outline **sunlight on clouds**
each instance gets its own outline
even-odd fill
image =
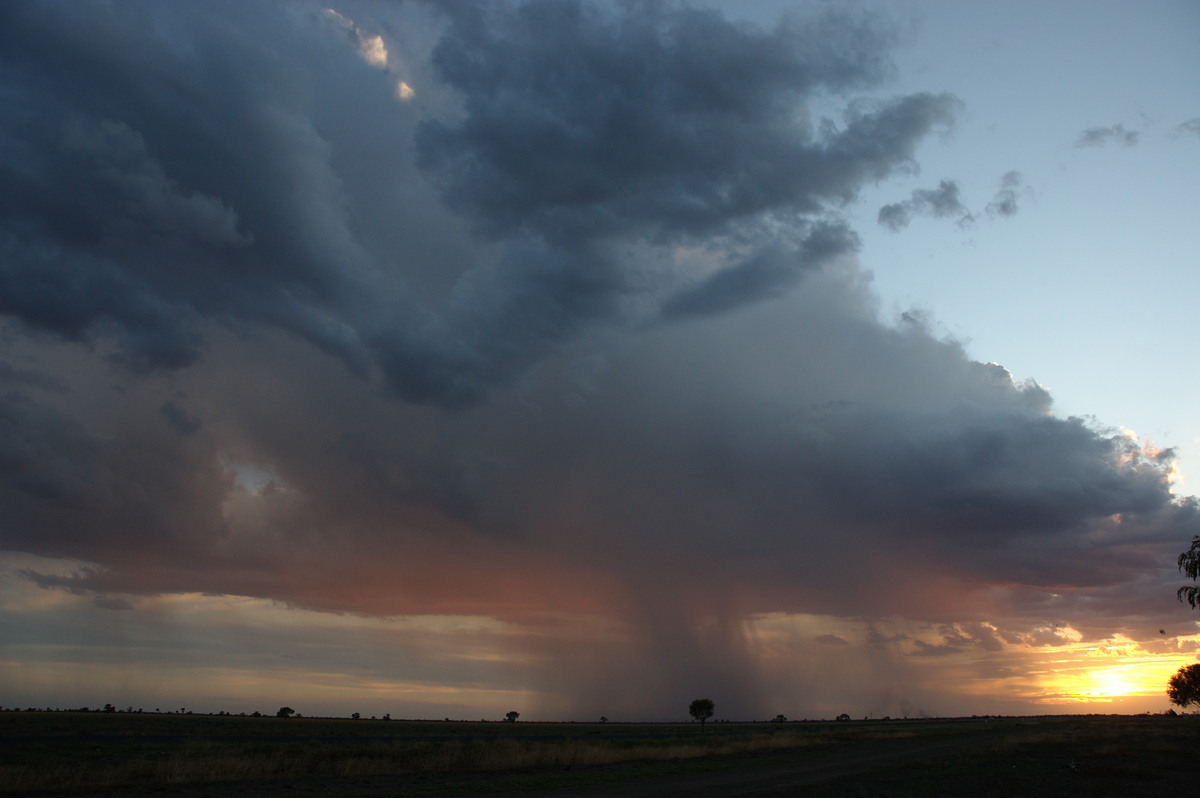
[[[351,19],[332,9],[325,9],[326,17],[349,37],[363,61],[377,69],[386,70],[396,65],[381,34],[370,35],[365,32]],[[395,84],[395,98],[406,103],[415,97],[415,91],[406,80],[400,79]],[[397,71],[404,72],[402,62],[398,70],[392,69],[393,75]]]
[[[1123,696],[1137,694],[1141,692],[1137,674],[1132,665],[1123,665],[1110,668],[1095,670],[1088,673],[1088,678],[1096,685],[1095,696]]]
[[[1164,689],[1170,676],[1182,665],[1195,660],[1200,635],[1177,636],[1141,643],[1120,632],[1100,640],[1086,640],[1083,633],[1067,622],[1037,624],[1026,629],[1005,629],[990,623],[922,624],[901,618],[871,621],[828,616],[775,613],[756,617],[751,628],[762,662],[784,668],[802,654],[825,664],[824,673],[842,673],[842,678],[824,675],[817,686],[823,691],[834,690],[850,673],[873,667],[887,674],[904,670],[912,682],[951,697],[946,706],[954,706],[953,695],[964,699],[962,706],[979,707],[988,701],[1005,712],[1027,712],[1056,705],[1074,712],[1087,711],[1087,704],[1103,705],[1108,712],[1119,701],[1122,711],[1162,711],[1167,705]]]
[[[383,69],[387,67],[389,62],[388,50],[381,35],[369,35],[356,26],[353,20],[332,9],[324,9],[326,17],[353,38],[356,47],[363,60],[372,66]]]
[[[238,487],[251,494],[260,496],[268,493],[287,490],[286,484],[278,474],[274,466],[268,463],[244,461],[238,461],[222,458],[222,466],[232,472],[235,483]]]
[[[1141,462],[1159,463],[1166,459],[1166,466],[1163,470],[1167,482],[1175,489],[1180,489],[1181,477],[1177,462],[1173,457],[1171,452],[1156,445],[1153,441],[1147,440],[1143,442],[1137,432],[1126,427],[1120,427],[1121,434],[1135,447],[1118,458],[1118,462],[1122,465],[1137,465]]]
[[[388,65],[388,52],[381,36],[365,36],[359,33],[359,53],[367,63],[375,67],[384,68]]]
[[[1041,661],[1048,664],[1038,685],[1039,690],[1029,696],[1039,703],[1108,703],[1117,698],[1160,698],[1165,703],[1165,687],[1170,676],[1181,666],[1194,659],[1195,646],[1200,642],[1200,635],[1174,638],[1175,649],[1156,653],[1123,635],[1115,634],[1112,638],[1098,643],[1057,647],[1045,652],[1039,652]],[[1190,643],[1191,651],[1185,654]]]

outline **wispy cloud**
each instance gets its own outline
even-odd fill
[[[1200,117],[1196,117],[1185,121],[1179,124],[1176,128],[1177,133],[1184,135],[1200,137]]]
[[[1128,147],[1136,146],[1139,139],[1139,131],[1127,130],[1121,123],[1106,127],[1095,127],[1086,129],[1075,142],[1075,146],[1080,148],[1105,146],[1111,143],[1118,143]]]
[[[970,223],[972,216],[961,202],[959,186],[955,181],[942,180],[936,189],[915,189],[909,200],[884,206],[879,211],[878,222],[894,232],[907,227],[914,215],[927,215],[936,218],[957,217],[960,224]]]
[[[991,202],[986,205],[982,211],[971,212],[962,201],[960,186],[954,180],[942,180],[936,189],[917,189],[912,192],[910,199],[881,207],[877,216],[878,223],[894,232],[904,229],[918,216],[937,218],[955,218],[960,227],[971,225],[983,214],[991,218],[1015,216],[1019,209],[1018,200],[1023,181],[1021,174],[1014,170],[1002,175],[1000,186]]]
[[[1018,201],[1018,193],[1023,183],[1023,179],[1020,173],[1016,171],[1011,171],[1002,176],[1000,187],[993,199],[986,207],[986,213],[990,216],[1012,217],[1019,211]]]

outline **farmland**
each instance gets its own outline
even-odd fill
[[[547,796],[668,795],[838,795],[1157,795],[1192,790],[1200,777],[1200,718],[1192,716],[1065,716],[828,722],[670,724],[401,721],[120,713],[0,712],[0,795],[374,795],[427,796],[531,794]]]

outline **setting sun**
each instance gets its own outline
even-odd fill
[[[1132,666],[1121,666],[1089,672],[1088,677],[1096,688],[1094,695],[1102,696],[1124,696],[1136,694],[1140,692],[1139,688],[1135,681],[1136,674],[1130,672]]]
[[[1044,704],[1111,704],[1116,701],[1135,701],[1146,709],[1153,709],[1158,699],[1165,701],[1165,685],[1170,677],[1186,660],[1181,658],[1174,641],[1161,653],[1150,651],[1130,641],[1122,641],[1120,646],[1079,649],[1064,648],[1050,653],[1052,660],[1047,666],[1041,686],[1043,692],[1037,700]],[[1178,644],[1186,645],[1194,642],[1193,637],[1179,639]],[[1098,656],[1110,660],[1098,667],[1095,660]]]

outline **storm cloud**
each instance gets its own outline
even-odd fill
[[[1094,590],[1135,589],[1113,618],[1137,615],[1159,579],[1147,570],[1200,528],[1197,504],[1171,495],[1172,456],[1088,420],[1055,416],[1049,392],[993,363],[979,363],[921,321],[882,318],[843,211],[865,186],[912,167],[918,143],[952,123],[962,103],[943,92],[888,96],[890,30],[881,22],[833,12],[762,28],[687,5],[547,2],[355,7],[332,16],[309,4],[45,2],[0,8],[3,119],[0,176],[0,547],[84,564],[67,573],[23,572],[38,588],[95,594],[100,606],[138,611],[129,597],[198,593],[264,598],[297,608],[375,616],[486,616],[546,631],[570,616],[596,636],[534,634],[525,642],[561,713],[616,705],[652,717],[718,682],[729,686],[731,712],[767,712],[773,694],[744,621],[778,612],[864,619],[901,615],[938,625],[939,641],[913,643],[913,657],[996,645],[1042,622],[1048,593],[1059,616]],[[953,180],[880,211],[879,222],[898,230],[913,213],[966,216]],[[1009,173],[988,212],[1013,215],[1020,175]],[[849,635],[813,635],[835,654]]]

